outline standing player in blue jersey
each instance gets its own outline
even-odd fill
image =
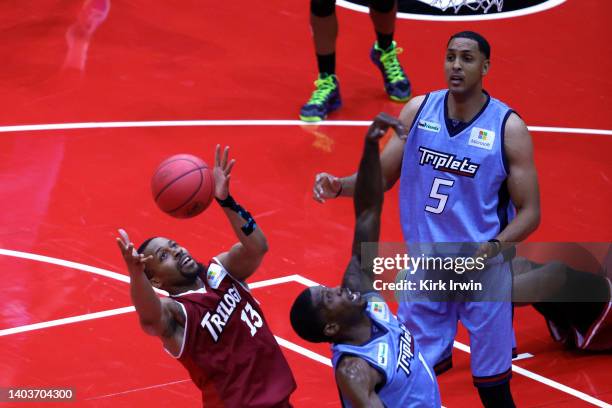
[[[509,382],[511,375],[512,341],[511,269],[501,252],[512,244],[521,241],[537,228],[540,218],[539,192],[531,139],[525,124],[518,115],[502,102],[491,97],[483,88],[483,80],[490,68],[490,45],[481,35],[468,31],[454,34],[448,41],[444,66],[448,89],[413,98],[400,113],[400,121],[411,128],[407,139],[393,136],[382,153],[381,159],[385,189],[389,189],[400,179],[399,197],[402,227],[406,244],[449,242],[484,242],[478,253],[489,256],[488,279],[493,279],[497,289],[496,298],[509,300],[496,302],[405,302],[400,305],[398,316],[413,332],[427,359],[439,374],[452,366],[452,348],[458,320],[462,321],[470,335],[472,376],[485,407],[514,407]],[[356,175],[340,178],[321,172],[316,178],[313,192],[315,200],[353,195]]]
[[[384,195],[378,142],[391,126],[400,134],[406,134],[398,119],[380,113],[369,128],[355,184],[354,204],[356,221],[351,257],[343,278],[342,286],[334,288],[319,286],[304,290],[295,300],[290,313],[291,324],[300,337],[311,342],[332,342],[333,357],[332,361],[338,387],[345,407],[440,407],[440,398],[435,375],[420,352],[419,346],[411,334],[396,318],[378,293],[372,291],[373,279],[372,259],[377,253],[362,254],[362,243],[377,243],[379,238],[381,213]]]

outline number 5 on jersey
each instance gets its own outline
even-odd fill
[[[262,327],[263,321],[261,317],[257,311],[252,307],[250,303],[247,302],[244,308],[241,313],[241,319],[247,324],[250,329],[250,333],[252,337],[256,334],[258,328]]]
[[[437,206],[433,207],[428,205],[425,208],[426,211],[436,214],[439,214],[443,212],[448,199],[448,194],[443,194],[439,192],[440,187],[443,186],[452,187],[454,184],[454,180],[451,180],[435,177],[433,183],[429,197],[433,199],[438,200]]]

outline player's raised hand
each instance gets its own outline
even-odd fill
[[[316,175],[315,178],[315,182],[313,186],[313,198],[320,203],[324,203],[325,199],[336,198],[340,194],[342,187],[341,182],[339,178],[330,174],[322,172]]]
[[[127,233],[122,229],[118,230],[120,237],[116,237],[116,240],[130,274],[137,273],[144,273],[145,265],[148,260],[152,259],[152,255],[146,256],[138,253],[134,247],[133,243],[131,242]]]
[[[400,121],[399,119],[392,116],[386,113],[382,112],[375,117],[366,134],[366,138],[370,140],[378,140],[383,137],[390,127],[397,133],[399,137],[405,139],[408,132],[404,125]]]
[[[230,146],[225,147],[222,155],[220,145],[217,145],[215,151],[215,165],[213,170],[213,174],[215,181],[215,197],[220,200],[223,200],[227,198],[229,194],[229,185],[231,174],[230,174],[235,163],[235,159],[228,160]]]

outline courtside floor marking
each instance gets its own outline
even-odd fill
[[[330,367],[332,367],[332,363],[330,359],[314,352],[308,349],[286,340],[282,338],[275,335],[275,338],[280,345],[299,354],[300,354]]]
[[[193,381],[190,379],[185,379],[183,380],[179,380],[166,383],[158,384],[150,386],[137,388],[115,393],[107,394],[86,399],[87,401],[92,400],[96,400],[111,397],[128,394],[130,393],[148,390],[154,389],[176,384],[188,382]]]
[[[22,258],[59,265],[94,273],[114,279],[129,283],[129,277],[124,275],[87,265],[45,256],[18,251],[0,249],[0,255]],[[35,330],[87,320],[127,313],[135,310],[133,306],[61,319],[1,330],[0,336]],[[513,364],[512,371],[519,374],[573,396],[596,406],[605,408],[611,405],[582,392]],[[325,365],[331,366],[331,361],[327,358],[303,347],[275,335],[279,345]],[[308,287],[318,285],[316,282],[296,274],[284,277],[270,279],[258,282],[254,282],[249,286],[255,288],[269,286],[290,282],[298,283]],[[470,354],[470,347],[454,340],[454,347]]]
[[[37,323],[0,330],[0,337],[20,333],[51,327],[69,324],[84,321],[122,314],[129,313],[136,310],[133,306],[120,308],[70,317]]]
[[[533,354],[529,353],[521,353],[517,355],[518,356],[512,359],[514,361],[525,360],[523,359],[533,358],[534,356]]]
[[[561,391],[594,405],[600,407],[611,407],[612,405],[591,396],[587,394],[550,379],[525,369],[512,364],[512,368],[513,372],[517,373]],[[454,341],[454,347],[465,352],[470,353],[470,347],[460,342]]]
[[[179,120],[175,121],[134,121],[112,122],[88,122],[22,125],[6,126],[0,126],[0,133],[35,131],[83,129],[126,128],[169,127],[195,127],[218,126],[303,126],[307,127],[318,126],[346,126],[363,127],[371,125],[371,121],[351,121],[347,120],[329,121],[324,121],[313,123],[308,123],[298,120]],[[528,126],[529,130],[535,132],[567,133],[578,134],[603,135],[612,136],[612,130],[581,128],[551,127],[537,126]]]

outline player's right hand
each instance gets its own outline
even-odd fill
[[[130,240],[124,229],[120,229],[118,230],[120,237],[116,237],[116,240],[130,274],[139,273],[144,273],[145,265],[148,260],[152,259],[151,255],[147,256],[138,253],[134,247],[134,244]]]
[[[390,127],[397,133],[399,138],[404,140],[408,132],[406,128],[400,120],[384,112],[381,112],[375,117],[366,134],[366,139],[368,139],[376,141],[383,137]]]
[[[324,203],[326,199],[336,198],[341,191],[342,186],[339,178],[327,173],[322,172],[316,175],[314,184],[313,189],[313,198],[320,203]]]

